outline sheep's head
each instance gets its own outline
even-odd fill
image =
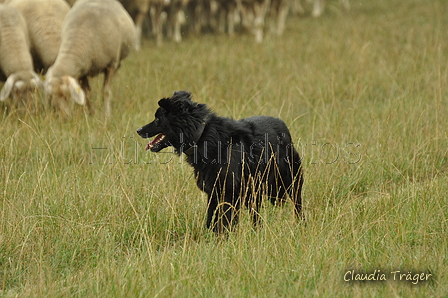
[[[56,106],[57,106],[67,114],[70,114],[68,106],[67,106],[70,102],[72,100],[80,105],[85,105],[86,101],[85,93],[80,86],[76,79],[70,76],[66,76],[58,77],[52,76],[51,71],[48,71],[44,86],[45,94],[46,98],[50,100]]]
[[[10,75],[7,79],[3,87],[0,92],[0,101],[4,101],[7,97],[20,98],[23,100],[28,100],[31,96],[37,89],[42,87],[42,82],[37,74],[33,71],[20,71]]]

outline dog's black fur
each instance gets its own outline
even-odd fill
[[[303,220],[301,195],[303,180],[301,161],[298,152],[294,149],[289,130],[283,121],[274,117],[259,116],[236,120],[217,116],[203,104],[199,104],[191,100],[191,94],[185,91],[177,91],[172,97],[161,99],[158,103],[160,107],[156,111],[154,121],[138,129],[137,133],[143,138],[157,137],[147,145],[146,150],[157,152],[171,145],[179,155],[185,152],[187,161],[194,169],[198,187],[208,194],[207,227],[219,233],[231,228],[238,220],[238,213],[242,203],[249,208],[255,227],[259,222],[259,211],[262,195],[267,195],[273,204],[285,202],[287,191],[293,202],[296,215]]]

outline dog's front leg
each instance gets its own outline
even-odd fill
[[[209,197],[207,214],[207,228],[212,230],[218,234],[222,234],[227,231],[231,230],[232,226],[236,225],[238,222],[238,216],[239,202],[232,204],[231,202],[234,200],[230,200],[230,202],[217,200],[219,196],[213,195]]]
[[[221,203],[218,209],[218,233],[227,231],[231,231],[233,227],[237,225],[239,219],[239,215],[238,210],[239,212],[240,206],[239,201],[234,202],[233,197],[232,200],[228,198],[226,201]]]

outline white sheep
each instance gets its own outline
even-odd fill
[[[61,36],[62,24],[65,16],[68,12],[70,7],[66,1],[62,0],[6,0],[6,4],[17,9],[25,18],[29,35],[30,45],[30,49],[36,72],[41,73],[46,72],[51,65],[53,65],[56,59],[61,41]]]
[[[88,78],[104,73],[103,95],[106,115],[110,115],[110,101],[112,96],[110,83],[113,76],[119,67],[122,59],[126,57],[134,46],[135,40],[134,24],[130,16],[119,2],[115,0],[77,0],[64,19],[62,31],[62,42],[54,65],[49,68],[45,85],[45,93],[65,114],[70,114],[68,99],[72,99],[77,103],[82,105],[86,104],[89,108],[90,90]]]
[[[29,50],[29,44],[27,28],[23,16],[15,9],[4,4],[0,4],[0,81],[6,81],[0,92],[0,101],[3,101],[12,95],[15,96],[21,95],[23,99],[42,84],[38,76],[33,70],[33,65],[31,56]]]
[[[144,20],[148,15],[149,10],[150,6],[150,2],[154,2],[156,0],[119,0],[130,15],[135,23],[136,37],[135,49],[140,51],[141,45],[142,29]],[[66,0],[72,7],[77,0]]]
[[[308,1],[313,3],[313,8],[312,15],[313,17],[317,17],[321,16],[324,10],[325,6],[325,0],[308,0]],[[343,5],[346,10],[350,10],[350,5],[349,0],[340,0],[341,4]]]
[[[155,1],[153,0],[119,0],[130,15],[134,21],[135,25],[136,35],[136,42],[135,46],[136,50],[140,50],[141,46],[142,27],[144,20],[148,15],[150,5],[150,1]]]

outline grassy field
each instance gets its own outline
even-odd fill
[[[448,297],[448,58],[448,2],[441,0],[351,0],[352,10],[344,13],[337,1],[331,3],[322,18],[289,16],[284,37],[268,36],[261,45],[254,44],[252,35],[241,34],[231,38],[221,35],[188,36],[181,44],[166,43],[159,49],[151,39],[144,40],[143,49],[125,60],[114,82],[113,116],[106,121],[101,110],[101,78],[93,80],[94,116],[88,115],[77,105],[71,118],[63,120],[48,108],[40,108],[38,112],[25,112],[11,109],[9,103],[1,104],[0,129],[0,297]],[[144,152],[145,141],[136,135],[135,130],[153,119],[158,99],[181,89],[190,90],[196,100],[207,104],[220,115],[238,118],[261,114],[281,117],[289,126],[297,148],[303,156],[305,173],[304,200],[307,224],[301,226],[294,218],[291,204],[277,209],[266,203],[262,211],[263,229],[252,231],[246,211],[238,230],[222,241],[205,229],[206,196],[196,187],[191,167],[169,151],[158,155]],[[354,282],[357,273],[374,274],[377,280],[384,274],[385,281]],[[427,281],[415,280],[419,273],[431,274]]]

